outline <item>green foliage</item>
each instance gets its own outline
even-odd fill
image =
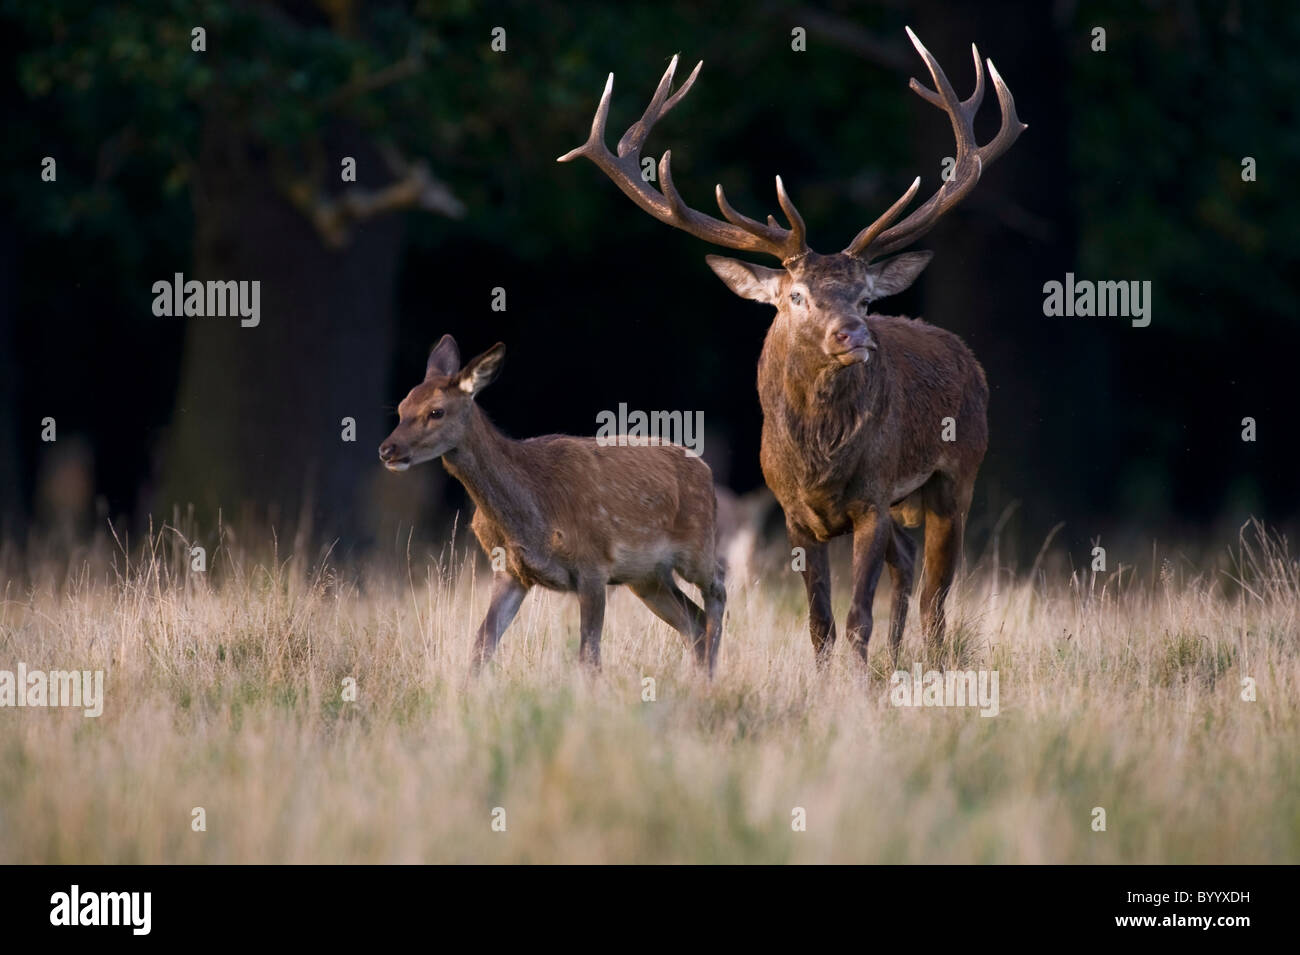
[[[581,285],[594,301],[611,301],[653,270],[624,326],[609,338],[659,336],[657,360],[674,362],[672,398],[653,390],[660,376],[617,373],[632,402],[699,401],[737,437],[737,481],[758,480],[745,441],[758,430],[749,358],[761,344],[763,313],[714,289],[710,322],[682,304],[711,279],[700,263],[704,247],[641,214],[589,163],[557,166],[555,157],[584,141],[607,73],[617,73],[608,133],[610,144],[639,116],[672,53],[681,53],[680,80],[699,59],[706,63],[696,88],[649,138],[647,156],[672,148],[678,187],[689,204],[708,211],[718,181],[740,211],[759,218],[776,211],[772,179],[781,172],[820,251],[838,249],[921,173],[923,197],[935,186],[939,155],[917,149],[924,133],[949,148],[943,117],[906,91],[906,78],[924,73],[902,34],[904,22],[920,28],[962,93],[970,88],[970,64],[959,54],[968,36],[1000,64],[1032,129],[1016,147],[1019,179],[1000,218],[982,190],[941,230],[980,220],[1028,253],[969,293],[975,309],[927,317],[966,336],[994,379],[994,444],[982,487],[1005,486],[1037,523],[1129,511],[1150,527],[1187,513],[1290,506],[1282,468],[1265,465],[1279,444],[1242,445],[1235,423],[1249,412],[1271,436],[1287,406],[1272,394],[1300,328],[1294,303],[1300,221],[1289,175],[1300,163],[1294,92],[1300,85],[1300,11],[1287,4],[1086,2],[1051,17],[1022,15],[1004,3],[948,12],[934,1],[904,5],[833,0],[802,54],[790,51],[790,26],[809,15],[803,4],[575,3],[552,0],[287,3],[159,0],[151,4],[0,0],[0,40],[16,94],[0,125],[13,160],[0,171],[0,189],[22,239],[17,312],[30,316],[81,309],[93,294],[96,314],[68,333],[83,338],[136,321],[140,347],[124,342],[113,359],[147,350],[167,375],[188,326],[150,324],[145,283],[182,266],[195,238],[199,159],[216,118],[256,162],[337,180],[339,128],[426,160],[469,210],[459,222],[413,213],[397,298],[402,314],[425,314],[436,273],[462,275],[488,261],[511,282],[511,312],[500,333],[572,376],[584,354],[539,332],[562,313],[569,342],[609,330],[605,308],[572,308],[566,291]],[[1085,277],[1152,281],[1157,327],[1141,335],[1103,323],[1050,325],[1051,334],[1007,335],[1016,321],[1037,322],[1040,283],[1069,269]],[[536,419],[515,411],[518,430],[587,428],[591,409],[569,396]],[[475,315],[480,290],[445,282],[435,290],[443,315]],[[846,36],[855,30],[878,41],[885,55],[865,55]],[[38,182],[41,157],[58,159],[58,187]],[[389,178],[372,160],[357,170],[364,187]],[[398,345],[412,355],[429,343],[423,325]],[[1089,50],[1091,27],[1107,28],[1107,52]],[[207,29],[207,52],[190,50],[190,29]],[[1063,120],[1040,106],[1060,102],[1063,84],[1070,107]],[[171,382],[158,382],[155,405],[170,410]],[[1257,159],[1257,181],[1241,181],[1242,157]],[[507,52],[492,52],[491,31],[506,28]],[[986,246],[971,254],[1000,262],[1011,258]],[[1048,397],[1052,390],[1079,398],[1074,409]],[[1041,222],[1041,242],[1014,220]],[[77,295],[63,287],[73,261]],[[1041,469],[1036,489],[1019,475]]]
[[[255,142],[305,168],[329,125],[344,121],[431,163],[472,209],[468,234],[535,259],[551,253],[555,232],[592,242],[608,214],[612,189],[588,169],[566,171],[582,188],[556,190],[554,156],[582,141],[606,73],[617,70],[610,140],[640,111],[669,55],[683,53],[683,74],[700,57],[707,63],[698,88],[653,137],[647,153],[672,145],[686,199],[707,207],[711,183],[725,179],[738,207],[757,212],[772,207],[771,176],[783,170],[817,240],[829,246],[857,230],[865,203],[889,197],[910,176],[905,132],[921,110],[902,90],[901,79],[818,37],[802,55],[788,52],[789,16],[772,6],[739,6],[723,17],[707,5],[643,3],[575,7],[560,2],[508,3],[489,9],[474,3],[276,5],[170,0],[146,5],[69,0],[40,4],[6,0],[1,8],[26,106],[5,127],[22,160],[1,184],[23,219],[42,230],[112,237],[113,254],[131,263],[151,244],[171,245],[190,225],[188,198],[205,115],[217,114]],[[1289,52],[1300,39],[1300,10],[1286,5],[1133,5],[1115,0],[1078,8],[1068,29],[1074,134],[1068,175],[1080,217],[1082,266],[1091,273],[1149,275],[1191,326],[1213,335],[1243,307],[1294,320],[1287,275],[1295,272],[1300,225],[1290,193],[1289,172],[1300,164],[1300,127],[1293,119],[1300,64]],[[903,15],[871,5],[844,12],[845,21],[887,39],[899,32]],[[32,190],[33,164],[54,147],[58,146],[60,190]],[[1108,28],[1108,52],[1094,54],[1086,41],[1093,24]],[[1239,161],[1248,154],[1259,161],[1258,181],[1242,182]],[[508,31],[508,52],[492,52],[489,34],[498,24]],[[621,232],[662,228],[644,217],[626,216]],[[207,29],[207,53],[190,50],[192,27]]]
[[[117,237],[130,251],[151,241],[171,244],[188,221],[187,187],[192,184],[206,116],[216,115],[240,134],[301,168],[314,163],[322,134],[334,123],[345,122],[416,157],[425,157],[474,211],[467,228],[524,256],[543,256],[557,227],[592,237],[608,208],[610,188],[586,169],[569,173],[583,188],[559,192],[545,185],[557,175],[553,157],[584,139],[606,72],[618,71],[610,141],[640,113],[671,53],[683,53],[682,79],[697,58],[709,62],[700,86],[666,125],[689,199],[707,205],[713,181],[726,177],[738,202],[757,208],[772,207],[771,175],[813,157],[834,156],[835,162],[817,161],[822,180],[798,182],[800,206],[817,222],[843,206],[841,185],[867,165],[899,156],[901,148],[870,133],[884,124],[902,130],[904,98],[865,96],[884,75],[832,47],[801,55],[798,86],[791,88],[789,70],[763,69],[774,56],[790,56],[786,20],[766,8],[746,9],[726,25],[697,5],[632,4],[575,11],[564,3],[511,3],[490,12],[471,2],[369,5],[321,4],[351,16],[292,13],[275,4],[198,3],[104,4],[78,0],[32,5],[9,1],[1,8],[17,52],[17,80],[29,108],[19,133],[26,156],[42,155],[59,142],[59,191],[33,191],[31,166],[14,169],[3,185],[32,224],[61,235],[88,228]],[[770,158],[745,151],[757,128],[773,141]],[[507,53],[490,50],[491,30],[499,24],[507,29]],[[207,31],[207,52],[192,52],[190,30],[199,25]],[[627,36],[660,37],[628,56]],[[628,229],[658,228],[627,216]],[[666,137],[658,131],[650,146],[662,152]],[[838,225],[850,235],[860,215]]]
[[[1075,136],[1072,143],[1074,193],[1080,218],[1082,267],[1090,274],[1142,277],[1161,291],[1160,311],[1177,317],[1176,328],[1195,337],[1221,336],[1239,327],[1242,312],[1255,313],[1263,323],[1295,323],[1294,276],[1299,268],[1300,218],[1296,216],[1292,172],[1300,166],[1300,128],[1295,121],[1295,90],[1300,87],[1300,62],[1290,53],[1300,41],[1300,8],[1286,4],[1134,4],[1117,1],[1080,7],[1071,34],[1078,39],[1070,51]],[[1107,52],[1092,52],[1086,39],[1094,25],[1107,28]],[[1257,161],[1256,181],[1243,182],[1241,160],[1249,155]]]

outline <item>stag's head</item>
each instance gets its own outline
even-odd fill
[[[736,295],[775,306],[788,327],[794,343],[806,352],[819,353],[827,359],[846,366],[869,361],[877,347],[865,320],[872,302],[903,291],[915,280],[933,255],[929,252],[904,253],[874,264],[844,253],[825,256],[810,252],[780,268],[770,268],[731,258],[711,255],[705,258],[712,269]]]
[[[899,199],[840,252],[821,256],[807,245],[805,223],[777,176],[776,197],[789,225],[783,228],[771,215],[764,224],[737,212],[729,203],[720,184],[715,189],[722,220],[688,207],[674,186],[670,150],[658,162],[660,193],[642,177],[640,150],[655,123],[684,97],[700,74],[701,62],[677,91],[671,89],[678,59],[674,56],[642,118],[622,136],[613,154],[605,145],[605,129],[614,83],[610,74],[586,143],[558,159],[562,162],[585,156],[610,177],[639,207],[661,221],[722,247],[774,256],[782,267],[770,268],[735,259],[709,255],[709,265],[736,294],[775,306],[798,348],[844,366],[870,361],[875,345],[865,320],[870,303],[907,289],[930,260],[931,252],[894,254],[926,234],[944,214],[962,200],[977,183],[982,171],[1010,146],[1026,127],[1017,117],[1013,97],[990,60],[986,62],[1001,108],[1002,126],[993,140],[981,147],[974,138],[973,119],[984,97],[984,69],[977,49],[972,45],[976,74],[975,90],[967,100],[959,100],[941,67],[910,29],[906,32],[931,73],[935,91],[911,79],[911,90],[949,115],[957,144],[952,172],[932,196],[901,221],[897,221],[920,187],[919,176]]]
[[[398,407],[400,422],[379,448],[380,459],[390,471],[403,471],[413,465],[436,459],[460,446],[469,428],[474,396],[497,376],[504,358],[505,346],[499,342],[461,368],[458,346],[452,336],[445,334],[431,352],[427,362],[425,379],[408,393]]]

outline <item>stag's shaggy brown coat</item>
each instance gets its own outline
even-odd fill
[[[874,594],[883,565],[889,564],[894,587],[889,644],[896,659],[914,575],[915,543],[899,528],[925,523],[925,581],[921,596],[922,626],[935,642],[944,636],[944,603],[960,557],[963,525],[987,442],[987,385],[980,365],[958,337],[918,321],[869,314],[870,303],[905,290],[930,260],[930,253],[906,253],[874,261],[911,245],[969,193],[986,167],[1007,150],[1026,127],[1017,117],[1013,97],[990,60],[987,65],[1003,119],[997,135],[982,147],[975,138],[973,121],[985,91],[984,69],[973,45],[977,85],[968,100],[959,100],[937,62],[909,28],[908,34],[936,84],[933,91],[912,80],[914,92],[949,115],[957,142],[950,175],[930,198],[901,221],[895,222],[916,194],[921,179],[838,254],[821,256],[808,247],[804,222],[778,175],[775,192],[790,228],[769,217],[765,223],[740,214],[729,204],[720,185],[715,189],[722,220],[688,207],[674,185],[669,151],[659,160],[660,193],[642,176],[640,150],[655,123],[683,99],[699,75],[701,63],[677,92],[671,89],[678,58],[673,57],[640,121],[627,130],[613,153],[604,142],[613,84],[611,73],[586,142],[559,159],[588,158],[643,210],[661,221],[720,246],[777,257],[781,270],[709,255],[709,265],[735,293],[778,308],[759,362],[758,388],[764,415],[761,461],[765,479],[785,511],[791,543],[803,553],[811,638],[820,661],[835,642],[826,541],[841,534],[853,533],[853,597],[846,630],[865,662]]]

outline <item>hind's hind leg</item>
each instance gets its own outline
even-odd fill
[[[723,563],[717,562],[712,579],[701,586],[705,606],[706,628],[705,641],[707,648],[707,664],[708,676],[713,677],[722,634],[722,626],[726,603],[725,570]]]
[[[682,634],[695,653],[697,660],[702,663],[706,660],[706,613],[678,587],[669,573],[645,580],[628,583],[629,587],[646,605],[652,612]]]

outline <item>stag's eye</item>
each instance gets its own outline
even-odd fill
[[[802,304],[804,299],[803,294],[796,290],[790,292],[789,298],[792,303],[796,305]]]
[[[432,409],[427,416],[427,420],[432,421],[443,418],[445,413],[443,409]]]
[[[858,308],[864,311],[868,309],[871,301],[871,298],[863,297],[858,303]]]

